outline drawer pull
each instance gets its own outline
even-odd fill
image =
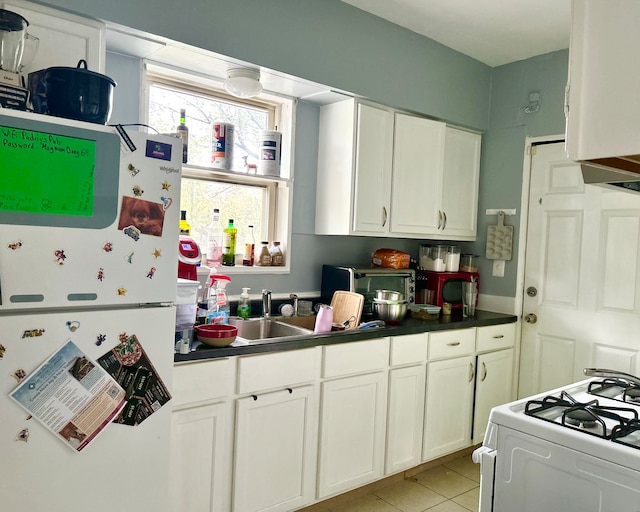
[[[459,346],[460,344],[460,342],[458,341],[453,341],[455,342],[451,342],[447,343],[447,346]]]
[[[257,395],[251,395],[254,401],[257,401],[258,397]]]
[[[293,390],[290,388],[286,388],[286,390],[290,393],[288,394],[292,394]]]
[[[492,337],[495,339],[500,339],[504,338],[504,335],[497,335]]]

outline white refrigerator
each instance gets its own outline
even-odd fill
[[[26,113],[2,110],[0,114],[0,385],[0,509],[39,512],[77,511],[168,512],[170,417],[170,396],[174,346],[180,184],[182,152],[180,139]],[[118,394],[93,393],[98,381],[108,373],[99,360],[120,351],[130,376],[112,375],[118,392],[127,392],[126,412],[104,422],[100,418],[113,404],[100,402],[106,397],[117,398]],[[63,358],[49,359],[66,345],[82,353],[72,369]],[[81,415],[76,411],[85,411],[72,433],[60,427],[60,418],[67,414]]]

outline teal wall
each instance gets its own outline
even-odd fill
[[[567,68],[567,51],[556,52],[493,69],[436,42],[394,25],[337,0],[312,1],[308,0],[205,0],[132,2],[123,0],[52,0],[48,5],[157,34],[261,66],[351,92],[388,105],[411,110],[484,132],[480,190],[478,242],[463,244],[463,251],[484,255],[486,227],[497,219],[483,215],[486,208],[516,208],[519,215],[508,222],[519,227],[525,137],[564,133],[562,100]],[[321,263],[364,263],[376,247],[393,247],[417,255],[421,240],[317,236],[313,235],[319,108],[314,105],[300,101],[296,120],[295,191],[293,201],[293,224],[291,274],[275,276],[235,276],[231,292],[247,285],[254,293],[265,286],[282,293],[319,289]],[[137,106],[123,90],[126,81],[133,90],[140,89],[135,77],[138,61],[110,53],[106,71],[119,82],[113,121],[119,112],[137,112]],[[505,278],[491,278],[491,262],[481,259],[482,293],[513,297],[516,289],[515,260],[507,264]],[[526,117],[521,111],[531,90],[541,90],[544,105],[538,113]]]
[[[516,209],[518,215],[506,217],[505,223],[514,226],[515,237],[513,259],[505,264],[505,278],[492,278],[492,261],[480,258],[481,293],[502,296],[515,296],[518,252],[517,247],[520,233],[522,176],[524,163],[526,138],[565,134],[565,123],[563,107],[568,65],[568,49],[534,57],[492,69],[492,80],[490,121],[488,131],[483,135],[477,241],[471,245],[473,253],[484,256],[485,250],[487,226],[497,224],[497,217],[484,215],[487,208]],[[533,114],[525,114],[521,107],[527,105],[530,91],[541,91],[542,101],[539,111]]]

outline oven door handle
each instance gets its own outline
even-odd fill
[[[480,474],[480,495],[478,512],[493,512],[493,498],[495,474],[495,468],[497,452],[493,449],[483,446],[481,446],[472,453],[472,459],[474,463],[479,463],[481,467]]]

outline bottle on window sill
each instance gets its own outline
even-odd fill
[[[235,266],[235,257],[237,233],[237,228],[235,228],[233,219],[229,219],[228,226],[224,230],[224,239],[222,259],[222,266]]]
[[[271,266],[272,259],[270,251],[268,245],[268,241],[261,241],[261,249],[259,254],[256,260],[256,265],[263,266]]]
[[[214,209],[213,217],[212,221],[207,230],[207,240],[206,253],[207,257],[206,262],[207,266],[212,267],[216,267],[222,265],[222,255],[224,240],[224,234],[222,225],[220,223],[220,216],[219,209]]]
[[[243,260],[242,262],[243,266],[253,266],[255,259],[255,243],[254,228],[253,224],[248,226],[249,230],[245,242]]]
[[[185,210],[181,210],[180,225],[179,224],[180,235],[190,236],[190,226],[188,222],[187,221],[187,211]]]
[[[189,130],[186,124],[186,110],[181,108],[180,113],[180,123],[176,129],[178,133],[182,139],[182,162],[187,164],[188,152],[188,148]]]
[[[284,255],[280,246],[280,242],[274,241],[272,246],[270,250],[271,256],[271,266],[284,266]]]

